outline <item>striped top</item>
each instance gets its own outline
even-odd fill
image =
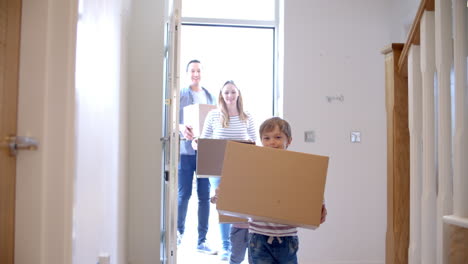
[[[240,120],[239,116],[231,116],[227,127],[223,128],[220,121],[221,113],[219,109],[214,109],[209,112],[206,118],[200,138],[220,139],[233,140],[247,140],[256,141],[256,130],[253,119],[249,113],[247,113],[248,120],[244,121]]]
[[[253,221],[249,223],[249,233],[253,233],[274,237],[296,236],[297,236],[297,228],[293,226],[286,225],[273,223],[263,222],[257,222]]]
[[[249,233],[253,233],[260,234],[272,237],[298,236],[297,235],[297,227],[288,225],[272,223],[264,222],[250,221],[249,224]],[[322,210],[325,205],[325,201],[324,199]]]

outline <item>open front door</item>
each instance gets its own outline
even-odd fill
[[[0,263],[5,264],[14,264],[14,258],[15,203],[16,173],[16,157],[10,154],[8,137],[16,135],[17,129],[18,76],[19,60],[20,25],[21,11],[21,0],[6,0],[0,2]]]
[[[165,38],[165,64],[164,101],[163,136],[163,163],[164,182],[163,197],[162,228],[163,240],[161,244],[161,254],[163,263],[177,263],[177,247],[176,243],[177,221],[178,168],[179,156],[179,53],[181,5],[181,0],[167,0],[168,14],[166,21]]]

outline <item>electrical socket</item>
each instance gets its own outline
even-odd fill
[[[351,131],[350,139],[352,143],[360,143],[361,141],[361,132],[359,131]]]

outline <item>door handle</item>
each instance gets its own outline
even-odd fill
[[[0,143],[0,147],[3,148],[8,148],[10,156],[17,156],[18,149],[19,150],[37,150],[39,145],[37,140],[33,138],[29,137],[19,136],[6,136]]]

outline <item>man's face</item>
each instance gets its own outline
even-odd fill
[[[193,86],[199,86],[201,78],[201,64],[199,63],[191,63],[188,67],[187,75],[190,80],[190,85]]]

